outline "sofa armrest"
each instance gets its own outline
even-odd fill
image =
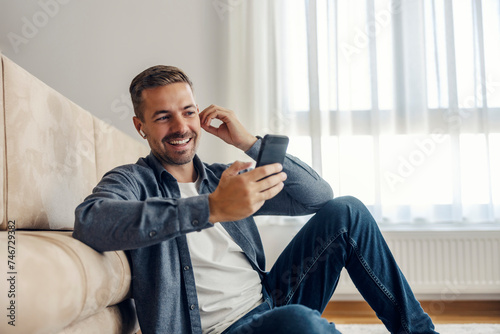
[[[8,232],[0,232],[0,266],[2,273],[14,272],[10,281],[4,278],[0,279],[0,307],[5,310],[14,302],[15,329],[5,321],[0,322],[0,333],[57,333],[67,326],[98,313],[108,306],[115,305],[129,297],[131,278],[130,267],[125,253],[120,251],[99,253],[72,237],[71,232],[51,231],[15,231],[14,268],[8,268]],[[15,297],[8,293],[9,289],[15,291]]]

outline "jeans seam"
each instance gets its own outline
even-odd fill
[[[379,288],[387,297],[393,304],[397,309],[400,315],[401,323],[406,333],[411,333],[408,327],[406,322],[403,317],[403,313],[400,306],[397,302],[395,298],[385,286],[381,282],[374,274],[370,267],[363,257],[358,251],[357,243],[350,237],[350,243],[358,259],[363,267],[370,277]]]
[[[288,305],[289,304],[291,299],[299,287],[307,276],[311,268],[313,268],[316,264],[318,260],[323,254],[332,244],[339,236],[345,233],[347,233],[347,229],[346,228],[342,228],[327,242],[323,248],[319,250],[318,255],[314,257],[312,262],[301,274],[298,281],[292,289],[285,299],[284,305]]]

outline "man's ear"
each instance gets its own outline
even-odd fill
[[[133,122],[136,129],[141,136],[141,137],[145,139],[146,138],[146,134],[142,129],[142,122],[138,117],[134,116],[133,118]]]

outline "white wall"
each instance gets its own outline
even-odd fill
[[[211,1],[199,0],[158,0],[138,1],[108,0],[104,1],[92,0],[79,1],[71,0],[0,0],[0,48],[1,52],[50,86],[97,116],[139,139],[132,124],[133,113],[128,92],[130,82],[134,76],[147,67],[158,64],[174,65],[184,69],[194,82],[195,94],[201,109],[213,103],[224,105],[224,85],[220,82],[225,63],[225,19]],[[200,149],[202,158],[210,162],[224,160],[224,150],[217,149],[222,145],[219,140],[206,134]]]

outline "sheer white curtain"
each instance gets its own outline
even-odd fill
[[[229,52],[228,75],[228,106],[238,110],[252,131],[259,134],[279,133],[291,136],[290,152],[313,165],[333,187],[336,195],[354,195],[366,203],[379,223],[418,224],[437,223],[500,223],[500,5],[498,0],[312,0],[252,1],[236,2],[227,16]]]

